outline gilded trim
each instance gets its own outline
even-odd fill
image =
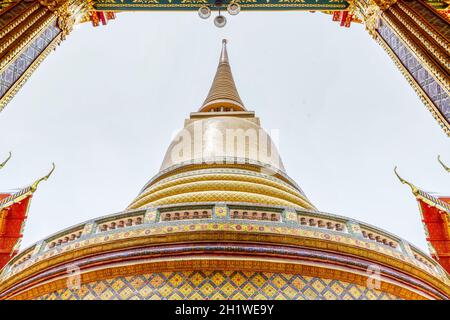
[[[398,3],[399,8],[418,24],[420,27],[446,50],[449,55],[450,53],[450,42],[437,30],[430,24],[420,15],[411,8],[406,5],[400,0]]]
[[[410,18],[397,7],[393,6],[390,11],[416,38],[420,40],[420,41],[427,50],[429,52],[440,62],[441,67],[445,69],[445,71],[450,72],[450,59],[448,53],[447,53],[433,41],[428,39],[420,30],[412,19]]]
[[[42,7],[36,10],[27,17],[27,19],[22,22],[10,33],[5,36],[0,44],[0,54],[3,54],[6,49],[8,49],[11,44],[29,30],[30,26],[31,27],[47,13],[48,11],[46,8]]]
[[[243,191],[215,190],[205,190],[198,192],[188,192],[180,194],[168,195],[155,200],[151,202],[147,202],[143,203],[139,206],[133,206],[132,209],[137,208],[142,208],[147,206],[158,206],[168,204],[190,203],[207,202],[237,202],[272,205],[286,206],[300,208],[307,208],[306,204],[302,205],[296,204],[296,203],[273,196]]]
[[[306,197],[300,187],[285,173],[279,169],[265,165],[263,163],[244,158],[238,158],[230,160],[225,157],[214,158],[210,163],[205,163],[204,159],[196,159],[176,164],[169,167],[159,172],[150,179],[139,192],[142,192],[150,186],[159,182],[173,175],[195,170],[206,169],[213,169],[217,168],[224,169],[237,169],[246,170],[260,174],[266,170],[270,173],[271,177],[281,180],[298,190],[304,197]]]
[[[173,3],[169,5],[165,4],[150,3],[146,4],[132,3],[134,4],[124,4],[118,3],[106,4],[96,3],[94,6],[96,10],[101,11],[105,10],[108,11],[119,11],[150,10],[197,10],[199,6],[194,4]],[[306,10],[344,10],[349,6],[346,4],[314,4],[292,3],[279,3],[275,4],[265,3],[259,4],[241,4],[241,8],[245,10],[297,10],[301,11]]]
[[[241,174],[235,174],[231,172],[227,174],[209,174],[178,178],[172,180],[164,183],[159,183],[148,188],[133,201],[128,208],[133,209],[148,205],[157,200],[165,197],[188,193],[201,192],[205,191],[210,192],[219,192],[224,191],[235,192],[237,197],[243,192],[259,194],[281,199],[289,202],[294,205],[309,209],[315,209],[308,201],[304,199],[300,193],[267,179]]]
[[[16,60],[14,58],[19,55],[26,50],[28,44],[51,24],[54,23],[56,17],[54,13],[48,12],[42,17],[29,29],[28,29],[23,38],[19,40],[17,45],[12,48],[1,58],[0,63],[0,72],[2,72],[8,68],[10,64]]]
[[[424,104],[441,127],[450,138],[450,124],[444,117],[440,111],[434,104],[428,96],[416,81],[414,78],[406,68],[401,61],[382,37],[380,34],[378,34],[377,41],[381,46],[388,54],[392,60],[414,90]]]
[[[35,3],[34,5],[28,8],[18,17],[12,21],[11,21],[6,25],[2,28],[0,30],[0,38],[4,37],[4,36],[18,25],[23,22],[26,18],[40,7],[39,3]]]
[[[450,84],[450,80],[447,75],[445,71],[440,68],[440,66],[435,63],[432,58],[428,55],[426,50],[416,43],[407,30],[398,19],[394,17],[392,13],[386,12],[382,15],[383,19],[389,26],[397,35],[400,40],[405,44],[414,55],[430,73],[437,82],[441,84],[443,88],[449,96]]]
[[[25,83],[31,75],[48,55],[52,50],[56,49],[57,45],[62,41],[59,33],[42,52],[31,64],[20,77],[8,90],[0,99],[0,113],[8,103]]]
[[[5,12],[9,10],[20,3],[20,1],[16,1],[14,2],[10,2],[8,7],[7,5],[6,7],[0,9],[0,15],[5,13]]]

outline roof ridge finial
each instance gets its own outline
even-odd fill
[[[411,189],[414,195],[415,194],[418,192],[418,188],[411,183],[404,179],[398,174],[397,170],[397,166],[394,167],[394,172],[397,177],[400,181],[402,183],[408,185]]]
[[[221,52],[219,64],[223,63],[227,63],[228,64],[229,62],[227,50],[227,46],[228,40],[226,39],[222,39],[222,50]]]
[[[440,155],[438,155],[438,161],[443,167],[447,172],[450,172],[450,167],[446,166],[441,160]]]
[[[32,192],[34,192],[37,188],[40,182],[47,180],[51,176],[55,169],[55,165],[56,164],[52,163],[52,168],[47,175],[39,179],[32,184],[31,187]]]
[[[9,155],[6,160],[5,160],[1,163],[0,164],[0,169],[2,169],[11,158],[12,157],[12,153],[10,152],[9,151]]]

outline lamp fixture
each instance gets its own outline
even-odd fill
[[[239,4],[236,0],[228,0],[226,4],[223,0],[218,0],[212,5],[202,5],[198,10],[198,15],[203,19],[208,19],[211,15],[212,8],[218,10],[218,15],[214,19],[214,25],[219,28],[223,28],[226,25],[227,21],[226,17],[221,14],[221,10],[224,9],[225,5],[227,4],[226,8],[228,13],[231,15],[236,15],[240,12],[241,8]]]
[[[227,7],[227,10],[230,15],[237,15],[240,11],[240,6],[237,2],[233,1],[229,3]]]
[[[205,19],[209,18],[211,14],[211,9],[209,7],[204,5],[199,8],[198,13],[200,17],[200,18]]]
[[[214,23],[216,27],[221,28],[225,26],[227,21],[225,17],[219,13],[219,15],[214,18]]]

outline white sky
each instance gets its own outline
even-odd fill
[[[426,245],[416,201],[407,187],[399,183],[392,171],[396,163],[403,176],[424,189],[449,193],[449,177],[435,160],[438,153],[450,164],[450,145],[448,139],[385,52],[368,35],[361,24],[343,29],[326,14],[302,12],[241,13],[233,18],[227,15],[228,23],[224,29],[214,28],[212,18],[203,21],[194,13],[122,13],[105,27],[79,26],[61,46],[46,59],[23,88],[0,115],[0,159],[5,159],[9,150],[13,151],[13,159],[0,173],[0,190],[24,186],[47,172],[53,160],[57,165],[53,178],[41,185],[32,202],[22,248],[61,229],[89,219],[120,211],[130,203],[147,180],[157,173],[173,132],[181,127],[189,112],[197,110],[207,94],[216,69],[222,38],[229,38],[229,53],[235,81],[247,109],[256,111],[265,129],[280,129],[280,152],[288,173],[303,189],[309,198],[320,210],[359,219],[390,231],[425,249]]]

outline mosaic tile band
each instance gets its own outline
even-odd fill
[[[38,298],[44,300],[131,300],[135,299],[156,300],[176,300],[181,299],[200,300],[217,300],[221,299],[248,300],[274,299],[285,300],[334,300],[338,299],[345,300],[395,300],[400,299],[392,294],[354,284],[341,281],[281,273],[229,271],[194,271],[190,272],[162,272],[110,279],[83,284],[79,288],[67,289],[62,289]]]
[[[450,97],[442,86],[437,82],[426,68],[422,65],[408,48],[398,37],[392,29],[381,19],[378,30],[379,34],[389,46],[418,84],[428,96],[445,119],[450,123]]]
[[[43,51],[60,32],[55,22],[48,27],[37,37],[31,42],[28,46],[3,73],[0,74],[0,98],[4,95],[24,73],[27,69],[33,62]]]

